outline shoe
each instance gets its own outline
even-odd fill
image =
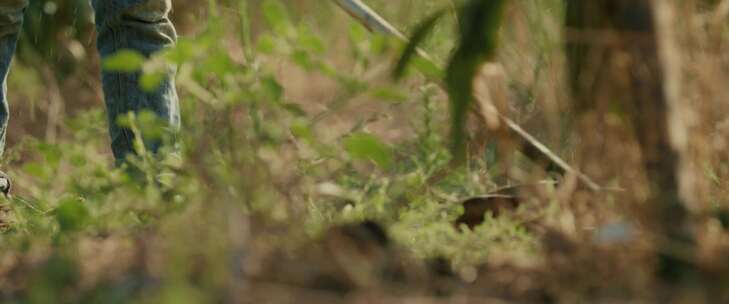
[[[0,193],[2,193],[6,198],[10,198],[10,193],[12,186],[11,180],[7,174],[1,171],[0,172]]]

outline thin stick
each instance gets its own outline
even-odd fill
[[[403,40],[407,40],[406,36],[365,4],[359,0],[333,0],[350,15],[362,23],[367,28],[371,31],[393,35]]]
[[[602,188],[585,174],[573,168],[545,145],[527,132],[514,121],[499,112],[498,115],[505,124],[520,143],[522,150],[536,151],[541,154],[540,158],[559,168],[566,173],[575,174],[583,184],[593,191],[598,191]],[[373,32],[382,33],[394,36],[403,41],[408,43],[408,38],[401,32],[360,0],[332,0],[339,6],[345,10],[348,14],[361,23],[368,29]],[[417,52],[420,57],[431,62],[435,66],[442,66],[434,62],[431,57],[423,49],[418,49]]]
[[[407,43],[408,38],[401,32],[381,16],[360,0],[334,0],[336,4],[342,8],[346,12],[369,30],[376,33],[381,33],[394,36]],[[431,62],[434,61],[430,55],[420,48],[419,47],[416,51],[419,56]]]

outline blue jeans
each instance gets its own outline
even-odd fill
[[[91,0],[96,15],[97,47],[102,60],[120,50],[131,49],[147,56],[173,45],[176,41],[176,32],[168,17],[171,7],[171,0]],[[141,89],[139,85],[140,73],[121,73],[102,70],[102,79],[105,101],[107,109],[112,150],[117,161],[122,163],[130,153],[134,153],[134,136],[131,131],[117,125],[117,118],[130,112],[150,111],[156,113],[172,129],[177,129],[180,121],[178,99],[172,73],[163,81],[159,88],[151,92]],[[2,88],[0,95],[0,154],[4,150],[9,114],[8,108],[6,80],[21,28],[24,10],[29,0],[0,0],[0,81]],[[159,142],[147,142],[148,149],[154,152],[159,148]]]

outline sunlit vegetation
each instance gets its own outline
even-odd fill
[[[729,79],[727,1],[517,0],[372,0],[366,2],[411,41],[370,31],[330,1],[238,0],[174,1],[173,19],[181,35],[176,46],[147,58],[129,49],[101,62],[95,52],[92,12],[85,0],[45,0],[32,2],[8,86],[11,111],[8,150],[0,162],[15,184],[12,197],[0,199],[0,303],[340,303],[726,303],[729,299],[729,119],[729,98],[724,90]],[[137,171],[113,166],[98,74],[101,69],[143,73],[139,86],[153,90],[170,66],[175,66],[183,116],[181,133],[170,135],[152,113],[131,114],[118,121],[141,137],[168,143],[157,156],[145,150],[141,141],[131,164]]]

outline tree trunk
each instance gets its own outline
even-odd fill
[[[664,88],[664,72],[659,59],[658,43],[651,0],[567,0],[566,40],[569,72],[578,119],[582,138],[606,136],[595,133],[594,125],[608,120],[608,113],[624,118],[625,124],[629,125],[638,144],[643,170],[648,184],[646,201],[648,222],[658,237],[657,246],[660,253],[659,274],[669,282],[674,282],[691,272],[690,262],[693,258],[692,238],[687,231],[687,213],[679,192],[678,178],[679,154],[671,143],[669,128],[669,106]],[[603,144],[590,150],[598,160],[623,144],[599,139]],[[675,249],[677,244],[682,254],[677,255]],[[612,164],[600,164],[607,167]]]

